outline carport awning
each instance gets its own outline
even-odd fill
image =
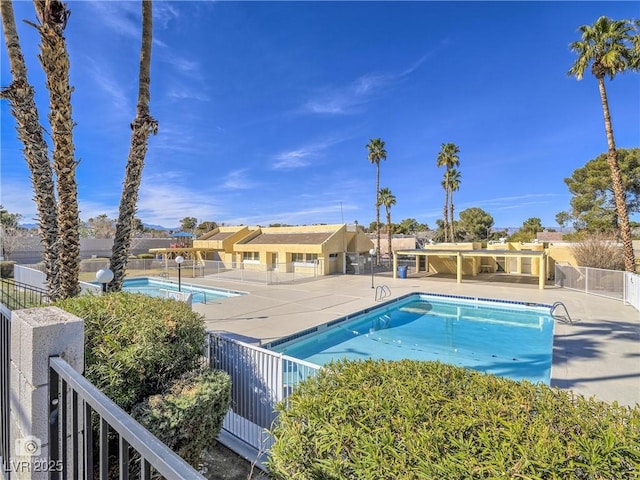
[[[403,250],[394,251],[394,261],[393,276],[397,279],[397,259],[399,255],[410,256],[425,256],[448,257],[455,256],[457,260],[456,276],[458,284],[462,282],[462,263],[465,258],[484,257],[506,257],[535,258],[540,259],[539,278],[539,289],[544,289],[544,285],[546,280],[546,265],[544,260],[547,253],[543,251],[529,250],[459,250],[446,249],[425,249]]]

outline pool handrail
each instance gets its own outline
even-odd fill
[[[385,298],[391,296],[391,292],[388,286],[386,285],[380,285],[376,287],[375,297],[374,301],[381,301]]]
[[[564,303],[560,301],[556,301],[552,306],[550,310],[550,315],[555,319],[568,322],[571,325],[573,325],[573,321],[570,316],[567,308],[565,304]],[[564,316],[556,315],[555,311],[558,307],[562,307],[564,310],[566,314],[566,316]]]

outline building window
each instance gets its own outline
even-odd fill
[[[313,253],[315,254],[306,253],[308,254],[300,253],[293,253],[292,252],[291,257],[293,263],[308,263],[306,264],[312,263],[310,264],[316,263],[318,258],[318,254]]]
[[[251,263],[255,263],[259,262],[259,252],[243,252],[243,262]]]

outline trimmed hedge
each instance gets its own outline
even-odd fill
[[[640,470],[640,407],[631,408],[573,396],[571,392],[555,390],[541,384],[514,381],[436,362],[366,360],[362,362],[337,362],[324,368],[316,378],[308,380],[279,407],[280,415],[272,433],[275,439],[268,465],[273,477],[283,479],[467,479],[511,478],[542,479],[636,479]]]
[[[101,296],[85,295],[57,302],[57,306],[85,320],[85,377],[127,412],[147,397],[161,392],[174,381],[186,373],[198,368],[202,359],[205,331],[203,317],[192,311],[185,303],[151,297],[134,293],[121,292]]]
[[[0,261],[0,277],[3,278],[13,278],[14,274],[14,266],[16,263],[15,261],[5,260],[4,261]]]
[[[175,382],[165,394],[152,396],[134,409],[133,416],[152,433],[193,466],[198,466],[202,459],[202,453],[210,447],[220,431],[231,400],[231,380],[226,372],[209,370],[194,372]]]

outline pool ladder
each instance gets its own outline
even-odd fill
[[[388,286],[386,285],[380,285],[376,287],[375,298],[374,302],[375,301],[380,301],[387,297],[391,296],[391,292]]]
[[[566,322],[567,322],[573,326],[573,322],[569,314],[568,310],[566,306],[563,302],[557,301],[552,306],[550,310],[550,313],[553,318],[556,319]],[[555,315],[557,314],[555,312],[558,307],[562,307],[563,308],[566,315],[566,316]]]

